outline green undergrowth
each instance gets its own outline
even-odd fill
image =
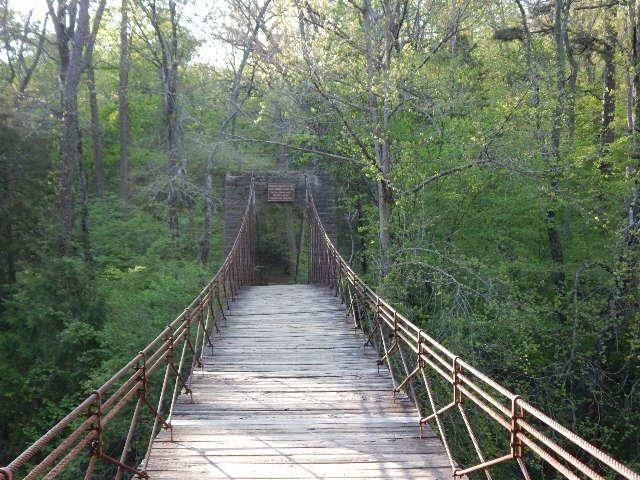
[[[58,257],[47,250],[40,254],[48,260],[21,272],[13,292],[5,297],[0,308],[0,375],[3,387],[0,391],[0,436],[4,441],[0,447],[0,464],[13,458],[61,418],[94,389],[99,386],[147,344],[188,305],[215,273],[222,257],[222,230],[219,219],[215,221],[212,242],[213,258],[208,265],[202,265],[193,252],[197,246],[197,227],[185,228],[179,239],[172,241],[164,221],[142,210],[125,210],[113,202],[96,201],[91,205],[90,216],[93,263],[88,264],[78,257]]]

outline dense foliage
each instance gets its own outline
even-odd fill
[[[340,250],[369,281],[438,340],[585,437],[631,465],[640,466],[640,205],[638,180],[640,93],[640,21],[635,2],[486,0],[229,1],[198,21],[189,3],[134,0],[117,5],[108,3],[95,37],[95,49],[84,65],[76,95],[80,145],[65,149],[73,129],[65,112],[74,111],[56,86],[61,72],[60,39],[35,13],[28,19],[5,1],[0,3],[3,45],[0,99],[0,385],[0,464],[15,455],[144,344],[195,295],[222,258],[220,209],[222,176],[232,170],[294,169],[332,172],[339,189]],[[301,215],[273,207],[261,246],[288,275],[286,242],[274,232],[301,229]],[[95,77],[96,120],[86,82],[90,70]],[[123,51],[121,14],[126,5],[129,22]],[[213,50],[225,52],[227,62],[206,57]],[[123,82],[121,58],[126,60],[129,83]],[[89,9],[96,19],[101,1]]]

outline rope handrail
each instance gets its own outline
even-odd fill
[[[76,479],[82,471],[85,479],[91,479],[99,461],[110,467],[109,475],[118,480],[127,472],[137,478],[148,478],[146,467],[154,440],[161,427],[172,432],[171,419],[175,402],[181,394],[191,395],[191,378],[195,369],[203,366],[202,358],[207,348],[211,348],[214,331],[219,331],[218,322],[226,320],[225,312],[241,286],[253,283],[255,258],[255,191],[252,183],[244,214],[232,247],[216,274],[187,307],[153,340],[124,366],[7,466],[0,469],[0,480],[22,478],[29,480],[39,478],[52,479],[72,470],[71,476]],[[108,453],[116,447],[105,442],[105,429],[110,425],[126,419],[115,418],[118,413],[129,413],[128,431],[116,457]],[[144,456],[140,448],[141,416],[149,420],[150,431]],[[134,443],[138,444],[138,456],[131,454]],[[164,366],[164,376],[153,376]]]
[[[514,461],[513,468],[525,480],[532,478],[526,463],[535,461],[571,480],[619,478],[629,480],[640,480],[640,474],[588,442],[450,351],[405,317],[371,289],[354,271],[340,254],[326,232],[316,208],[310,186],[307,186],[307,207],[311,232],[310,247],[310,281],[332,287],[348,306],[347,313],[353,320],[354,328],[364,330],[367,337],[366,345],[376,342],[380,355],[378,365],[386,364],[394,384],[394,396],[404,390],[412,397],[420,416],[418,423],[420,431],[427,422],[433,424],[443,444],[451,465],[452,478],[461,478],[473,472],[482,471],[487,480],[491,480],[491,467],[510,461]],[[490,460],[486,460],[471,424],[468,412],[470,407],[485,414],[505,431],[506,454]],[[461,468],[453,458],[443,423],[443,417],[453,410],[458,411],[478,462]],[[449,385],[452,395],[447,404],[438,408],[434,394],[434,379],[439,379]],[[418,394],[418,390],[425,393],[427,398]]]

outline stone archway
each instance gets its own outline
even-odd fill
[[[258,231],[258,249],[263,256],[256,262],[270,272],[263,275],[261,283],[288,283],[285,277],[292,275],[286,263],[291,260],[292,250],[303,235],[292,231],[292,225],[297,225],[296,229],[302,229],[301,213],[306,207],[306,190],[307,180],[311,188],[320,217],[330,238],[335,242],[337,234],[336,223],[336,194],[335,181],[326,173],[313,174],[296,172],[274,172],[230,173],[225,176],[224,193],[224,241],[225,253],[230,250],[241,222],[252,178],[255,190]],[[278,262],[282,265],[282,272],[277,266]],[[271,250],[271,257],[264,256]],[[291,223],[291,215],[297,218]]]

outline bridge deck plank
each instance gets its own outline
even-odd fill
[[[344,308],[329,290],[307,285],[284,285],[246,288],[232,307],[221,335],[217,335],[202,370],[193,375],[193,404],[185,395],[177,402],[173,416],[173,443],[168,432],[161,432],[153,446],[147,471],[152,479],[325,479],[350,478],[435,480],[451,478],[451,470],[441,442],[428,429],[420,440],[414,405],[403,395],[393,400],[391,378],[386,370],[376,368],[377,355],[371,348],[363,349],[363,336],[346,321]]]

